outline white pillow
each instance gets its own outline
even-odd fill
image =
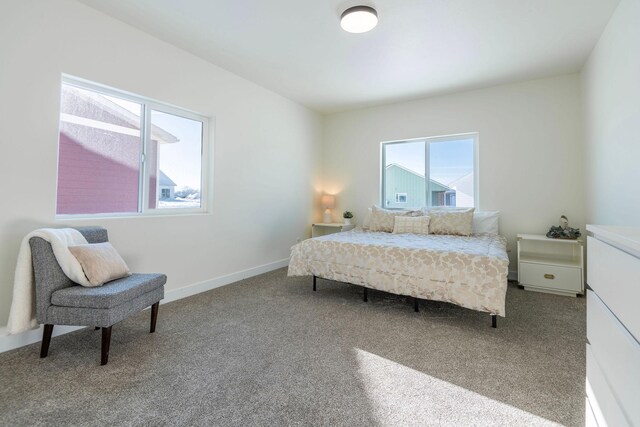
[[[499,221],[500,211],[487,211],[483,212],[481,211],[479,212],[474,212],[472,226],[474,234],[483,233],[487,233],[497,235],[499,234]]]
[[[436,211],[441,212],[439,211],[456,212],[466,212],[470,209],[474,209],[476,208],[464,207],[460,207],[440,206],[437,206],[433,207],[423,208],[427,213],[431,211]]]
[[[394,224],[393,233],[396,234],[412,233],[413,234],[421,234],[425,235],[429,234],[429,227],[430,217],[428,216],[408,217],[410,216],[396,216],[394,219]]]
[[[367,214],[365,216],[363,220],[362,227],[363,230],[367,230],[369,229],[372,215],[372,208],[368,208]]]

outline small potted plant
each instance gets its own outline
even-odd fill
[[[343,212],[344,224],[347,225],[351,225],[352,223],[352,219],[354,216],[352,212],[350,211],[345,211]]]

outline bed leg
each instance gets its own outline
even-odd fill
[[[419,312],[419,300],[418,298],[414,298],[414,310],[415,312]]]
[[[366,302],[368,301],[368,289],[367,287],[363,287],[363,301]]]
[[[313,279],[313,291],[316,291],[316,277],[314,274]]]
[[[497,315],[491,315],[492,323],[492,328],[497,328]]]

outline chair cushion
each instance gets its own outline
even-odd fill
[[[105,309],[112,308],[132,300],[141,295],[162,287],[166,282],[166,275],[162,274],[133,274],[130,276],[109,282],[100,287],[95,287],[89,288],[78,285],[54,291],[51,297],[51,303],[58,306],[87,308],[98,308]]]

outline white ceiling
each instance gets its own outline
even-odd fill
[[[325,113],[505,83],[579,71],[620,0],[362,0],[79,0],[84,3],[317,111]],[[373,6],[378,10],[379,24],[372,32],[361,34],[350,34],[340,29],[339,16],[343,10],[358,3]]]

